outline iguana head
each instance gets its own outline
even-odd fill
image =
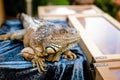
[[[80,37],[76,29],[68,27],[67,28],[62,26],[58,29],[58,28],[52,31],[52,34],[50,35],[51,37],[51,39],[49,39],[49,43],[53,43],[57,45],[61,46],[62,50],[62,52],[69,48],[70,47],[74,44],[78,42],[80,38]]]

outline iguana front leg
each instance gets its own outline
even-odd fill
[[[71,60],[78,58],[77,57],[74,53],[69,50],[64,52],[63,51],[62,57],[66,59]]]
[[[59,61],[59,58],[61,54],[62,54],[62,58],[70,60],[76,59],[77,57],[73,52],[69,51],[64,51],[66,52],[60,53],[62,52],[58,52],[53,55],[49,55],[46,60],[49,61],[56,62],[54,61]]]
[[[61,54],[61,52],[57,52],[57,53],[50,55],[45,59],[48,61],[50,61],[54,62],[59,61],[59,58]]]
[[[37,68],[39,72],[40,73],[44,73],[42,72],[46,71],[44,68],[45,57],[44,59],[43,55],[37,55],[42,53],[37,53],[40,51],[36,51],[29,47],[27,47],[25,48],[21,51],[23,57],[27,60],[32,62],[33,67],[37,66]]]
[[[22,41],[23,40],[23,36],[24,36],[26,30],[25,29],[23,30],[19,30],[15,32],[10,32],[12,33],[0,35],[0,40],[21,40]]]

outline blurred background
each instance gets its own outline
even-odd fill
[[[112,17],[116,18],[120,18],[120,0],[30,0],[32,5],[32,9],[31,9],[33,17],[34,16],[38,15],[37,14],[37,7],[41,5],[82,5],[89,4],[93,4],[97,6],[105,12],[106,12],[112,16]],[[17,14],[22,12],[26,13],[26,7],[27,1],[30,1],[28,0],[0,0],[0,5],[1,5],[0,7],[3,8],[2,10],[0,9],[1,14],[4,10],[3,15],[0,15],[0,17],[3,17],[5,14],[6,19],[12,18],[16,17]]]

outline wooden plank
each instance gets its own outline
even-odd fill
[[[38,16],[41,18],[42,17],[43,19],[52,20],[50,19],[55,20],[65,20],[66,22],[67,16],[59,16],[53,15],[55,16],[51,15],[47,15],[49,16],[44,15],[44,16]]]
[[[96,80],[120,80],[120,76],[119,78],[120,72],[120,62],[118,61],[114,62],[108,62],[100,63],[96,63],[94,64],[96,71],[95,69],[96,73],[95,76],[96,74],[95,79]]]
[[[103,11],[96,6],[94,5],[70,5],[68,6],[69,5],[65,6],[60,5],[62,6],[39,6],[38,9],[38,15],[41,16],[39,15],[45,16],[54,15],[52,16],[56,15],[59,16],[63,15],[68,16],[66,15],[80,14],[94,14],[103,13]]]

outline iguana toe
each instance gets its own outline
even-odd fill
[[[77,57],[73,52],[69,51],[65,51],[62,56],[64,58],[70,60],[76,59]]]

